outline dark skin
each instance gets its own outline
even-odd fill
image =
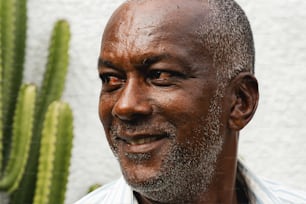
[[[197,1],[179,1],[174,5],[169,1],[156,0],[139,3],[128,3],[119,8],[110,20],[105,30],[102,42],[99,63],[99,73],[103,83],[100,97],[99,114],[107,136],[108,141],[113,151],[118,158],[124,177],[133,188],[138,201],[142,204],[163,203],[218,203],[233,204],[238,203],[237,194],[235,189],[238,139],[239,132],[251,119],[256,109],[258,101],[258,94],[257,81],[251,73],[245,72],[241,73],[227,84],[222,97],[218,101],[218,106],[223,109],[216,117],[220,126],[217,137],[223,141],[219,152],[212,150],[217,145],[206,133],[202,127],[209,121],[202,119],[215,114],[210,113],[211,103],[219,86],[216,80],[216,75],[218,67],[214,67],[209,52],[198,43],[193,31],[197,29],[199,25],[198,19],[210,20],[206,14],[208,10],[200,8]],[[179,179],[167,180],[170,170],[176,169],[176,164],[174,159],[179,157],[174,150],[186,150],[186,152],[201,152],[203,147],[198,144],[204,142],[208,142],[204,146],[216,153],[216,161],[212,163],[208,161],[202,162],[201,154],[190,153],[190,157],[200,156],[200,160],[194,159],[199,166],[212,167],[213,171],[206,174],[196,170],[197,166],[193,164],[182,173],[174,173],[174,178],[185,177],[189,179],[182,179],[182,186],[188,186],[180,193],[182,197],[171,192],[170,186],[161,191],[170,189],[167,198],[158,197],[158,189],[163,188],[146,187],[148,181],[153,183],[159,179],[167,184],[171,183],[180,186]],[[197,183],[197,188],[187,188],[193,183]],[[181,159],[180,163],[188,161]],[[189,177],[189,173],[196,176]]]

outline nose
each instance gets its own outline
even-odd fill
[[[137,118],[145,116],[152,114],[152,107],[150,103],[150,100],[148,96],[147,90],[145,89],[145,85],[142,85],[136,81],[130,80],[132,81],[127,82],[124,88],[119,95],[119,97],[117,101],[116,101],[112,111],[113,116],[118,118],[122,120],[128,121],[135,120],[135,118]]]

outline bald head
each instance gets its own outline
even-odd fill
[[[252,32],[247,18],[244,12],[236,2],[232,0],[192,0],[188,1],[182,0],[129,0],[116,10],[109,22],[104,33],[103,39],[118,38],[124,39],[124,36],[134,36],[134,42],[136,47],[147,39],[155,38],[156,41],[167,39],[168,43],[178,44],[188,41],[189,47],[185,46],[187,52],[193,52],[198,55],[199,60],[210,60],[212,65],[217,71],[219,81],[227,81],[231,79],[241,72],[254,72],[254,46]],[[108,43],[103,40],[102,45]]]

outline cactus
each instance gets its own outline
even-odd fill
[[[0,49],[2,61],[1,64],[3,65],[1,73],[3,73],[2,84],[2,100],[3,102],[2,107],[3,125],[2,123],[3,133],[3,139],[5,143],[9,144],[11,141],[11,126],[13,119],[13,115],[17,98],[17,94],[22,81],[23,66],[24,58],[25,43],[26,29],[26,8],[25,4],[26,0],[0,0],[1,9],[0,16],[0,30],[1,36],[0,41],[1,47]],[[0,163],[0,167],[6,163],[9,155],[9,149],[4,147],[3,161],[1,157]]]
[[[2,158],[3,147],[2,143],[3,139],[3,104],[2,106],[3,98],[3,90],[2,86],[3,82],[3,77],[2,75],[3,71],[2,58],[2,29],[2,15],[0,12],[0,173],[2,169],[2,164],[3,156]],[[0,0],[0,11],[2,11],[2,1]]]
[[[64,191],[59,191],[57,190],[65,188],[67,181],[70,153],[70,151],[72,144],[72,114],[68,105],[60,102],[53,102],[48,108],[45,118],[40,149],[39,168],[38,176],[34,201],[34,204],[63,203],[64,201]],[[61,171],[61,174],[57,173]]]
[[[38,95],[37,104],[37,108],[34,121],[35,127],[33,131],[33,136],[31,149],[30,154],[32,157],[31,161],[29,161],[26,168],[26,172],[27,176],[23,178],[20,188],[13,196],[13,199],[21,200],[20,204],[21,203],[32,203],[32,201],[34,194],[37,172],[38,160],[40,143],[42,127],[42,122],[46,111],[48,106],[51,102],[55,100],[59,100],[62,94],[65,78],[67,72],[68,58],[68,43],[70,36],[69,27],[67,21],[58,21],[54,27],[50,45],[47,66],[44,77],[42,87]]]
[[[3,70],[2,69],[3,77],[2,89],[3,93],[3,114],[4,126],[6,126],[8,117],[8,110],[10,109],[12,97],[11,98],[12,92],[11,88],[13,80],[12,82],[14,51],[14,42],[15,36],[11,34],[15,32],[15,15],[12,15],[15,13],[14,0],[1,0],[1,5],[2,9],[0,14],[1,16],[1,44],[2,50],[1,54]]]
[[[35,103],[36,91],[36,87],[33,85],[23,85],[20,89],[19,95],[16,108],[14,117],[13,132],[13,137],[10,158],[6,167],[3,178],[0,182],[0,189],[5,190],[6,188],[10,192],[14,191],[18,186],[24,171],[27,160],[29,153],[30,143],[32,135],[32,129]]]
[[[67,22],[63,20],[58,21],[54,27],[49,48],[49,53],[47,65],[43,81],[42,87],[38,92],[35,85],[21,85],[25,52],[26,28],[26,0],[0,0],[0,191],[8,192],[10,195],[10,204],[23,203],[33,203],[35,191],[35,203],[55,203],[60,204],[64,202],[64,198],[68,174],[69,163],[71,155],[72,141],[72,114],[68,104],[59,101],[63,92],[65,79],[67,73],[68,61],[68,50],[70,35],[69,26]],[[49,192],[45,194],[40,192],[44,187],[41,186],[48,186]],[[56,143],[44,143],[52,140]],[[55,150],[49,152],[50,148]],[[48,178],[43,176],[48,174]],[[46,169],[45,166],[51,167]]]
[[[91,185],[88,190],[87,193],[93,192],[95,190],[101,187],[102,185],[97,183],[92,185]]]

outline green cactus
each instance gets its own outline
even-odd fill
[[[70,37],[69,26],[66,21],[58,21],[54,27],[49,49],[49,53],[46,72],[45,73],[42,87],[38,95],[36,112],[34,122],[35,129],[33,131],[33,142],[31,146],[30,154],[32,157],[31,161],[29,161],[27,165],[26,172],[27,176],[23,177],[20,188],[24,190],[19,190],[13,195],[14,199],[21,200],[20,204],[27,203],[31,203],[34,195],[36,176],[37,178],[37,171],[39,151],[41,136],[42,127],[43,123],[42,122],[48,106],[51,102],[55,100],[59,100],[62,94],[63,89],[68,66],[68,42]]]
[[[70,150],[72,146],[72,114],[68,105],[60,102],[53,102],[48,108],[45,118],[40,149],[39,168],[38,176],[34,201],[34,204],[44,204],[63,203],[65,196],[64,191],[57,191],[66,187],[67,180],[70,154]],[[61,171],[61,174],[57,173]]]
[[[92,185],[91,185],[88,190],[87,193],[93,192],[95,190],[101,187],[102,185],[97,183]]]
[[[3,101],[2,107],[3,113],[3,124],[2,128],[4,128],[3,135],[3,139],[5,143],[9,144],[11,141],[11,131],[10,124],[12,124],[13,119],[13,115],[17,98],[17,94],[22,81],[23,68],[25,44],[26,28],[26,0],[0,0],[1,9],[0,18],[1,47],[0,49],[2,50],[1,55],[3,68],[1,73],[3,73],[2,101]],[[1,159],[0,167],[6,163],[9,155],[9,149],[5,147],[4,152],[4,156],[3,160]]]
[[[21,85],[25,52],[26,30],[26,0],[0,0],[0,191],[4,191],[10,193],[10,204],[23,203],[33,203],[34,195],[36,191],[35,199],[35,203],[55,203],[60,204],[64,202],[72,144],[72,114],[68,105],[62,102],[57,102],[60,100],[64,87],[68,64],[68,51],[70,36],[69,26],[67,22],[63,20],[58,21],[54,27],[49,48],[49,53],[47,65],[41,90],[37,91],[35,85]],[[45,187],[50,190],[44,198],[40,191]],[[47,145],[44,141],[53,139],[55,143]],[[49,148],[54,148],[54,152],[48,152]],[[48,166],[53,168],[47,169],[43,166]],[[54,124],[52,129],[49,124]],[[56,134],[51,134],[53,130]],[[54,159],[45,159],[49,157]],[[49,175],[45,178],[43,175]]]
[[[2,21],[2,15],[0,12],[0,173],[2,169],[2,162],[3,158],[2,157],[3,147],[2,143],[3,139],[3,110],[3,104],[2,106],[3,98],[3,88],[2,90],[3,79],[2,72],[3,74],[2,56]],[[0,2],[0,11],[2,11],[2,0]]]
[[[11,96],[12,92],[11,88],[13,80],[12,79],[13,70],[14,48],[14,42],[15,36],[11,34],[15,32],[15,14],[14,16],[15,11],[14,0],[1,0],[2,9],[0,15],[1,13],[1,44],[2,50],[1,54],[2,54],[3,78],[3,90],[2,88],[3,94],[3,115],[4,125],[7,122],[9,106],[11,106]]]
[[[14,191],[18,186],[24,171],[27,160],[29,153],[30,143],[32,135],[32,131],[35,102],[36,92],[36,87],[33,85],[23,85],[20,90],[16,108],[14,117],[13,132],[13,140],[12,142],[10,158],[6,167],[3,178],[0,182],[0,190],[6,190],[6,189],[10,192]]]

